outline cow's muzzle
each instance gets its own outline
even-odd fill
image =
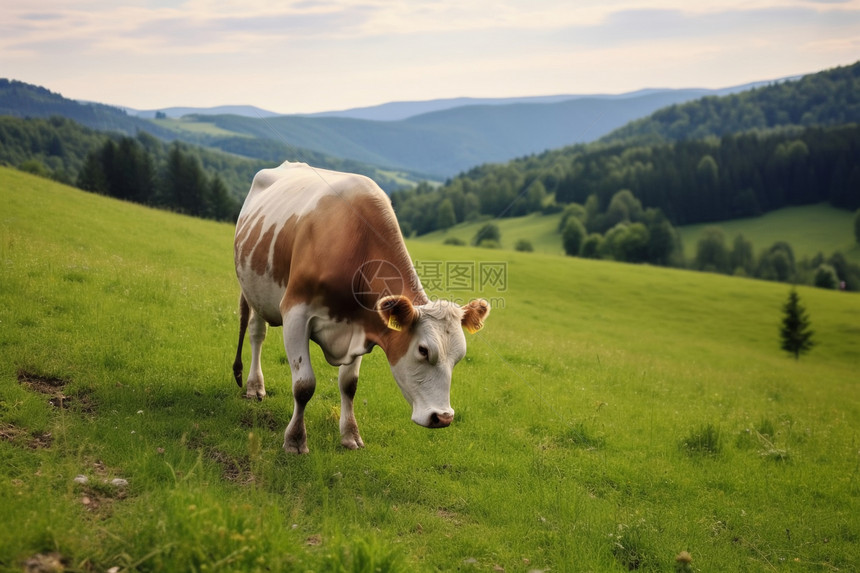
[[[437,412],[431,412],[422,425],[429,428],[441,428],[448,427],[452,422],[454,418],[454,411],[445,412],[439,411]]]

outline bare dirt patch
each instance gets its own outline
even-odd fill
[[[48,401],[53,407],[65,408],[69,407],[69,398],[65,395],[63,390],[69,381],[57,378],[37,375],[20,369],[17,377],[20,384],[31,391],[46,395],[50,397]]]
[[[250,463],[247,458],[237,459],[215,448],[207,449],[207,457],[220,465],[222,469],[222,475],[223,479],[242,485],[248,485],[255,482],[255,477],[251,471],[250,467]]]
[[[70,381],[59,378],[34,374],[25,370],[19,370],[17,376],[18,382],[30,391],[48,396],[48,402],[55,408],[69,409],[73,403],[80,412],[90,414],[95,412],[94,402],[89,391],[84,391],[71,395],[66,395],[64,389]]]
[[[271,411],[262,409],[248,409],[243,412],[240,421],[241,427],[252,429],[258,427],[264,428],[270,431],[279,431],[285,423],[279,420]]]
[[[2,440],[34,450],[49,448],[53,442],[53,435],[49,432],[40,432],[32,434],[24,428],[20,428],[11,424],[4,424],[0,426],[0,440]]]

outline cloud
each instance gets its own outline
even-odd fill
[[[103,0],[40,0],[38,7],[21,3],[8,7],[0,24],[0,68],[11,77],[35,81],[57,90],[78,89],[79,97],[149,108],[194,100],[211,105],[239,100],[266,105],[264,98],[275,98],[274,109],[308,111],[373,104],[396,99],[423,99],[461,95],[488,96],[621,91],[655,85],[677,87],[696,85],[718,86],[796,74],[856,60],[860,31],[860,1],[758,0],[690,3],[685,0],[614,0],[565,3],[555,0],[432,0],[408,2],[377,0],[134,0],[117,4]]]

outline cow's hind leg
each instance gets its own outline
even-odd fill
[[[357,449],[365,446],[360,436],[358,426],[355,418],[353,404],[356,391],[361,361],[361,356],[357,356],[352,364],[339,366],[338,380],[341,397],[340,427],[341,439],[341,444],[348,449]]]
[[[250,312],[250,308],[245,298],[243,293],[240,293],[239,302],[239,307],[240,321],[237,351],[233,366],[234,378],[241,389],[242,385],[242,379],[243,369],[242,356],[243,344],[249,320]]]
[[[308,453],[307,438],[304,420],[304,413],[306,405],[315,392],[315,377],[311,364],[309,348],[308,318],[305,305],[300,304],[292,308],[286,313],[283,324],[284,344],[291,371],[294,402],[294,410],[290,421],[285,431],[283,448],[286,452],[299,454]]]
[[[264,380],[261,365],[261,355],[263,343],[266,337],[267,329],[267,322],[255,312],[251,311],[249,323],[249,336],[251,347],[251,362],[247,382],[246,397],[261,400],[266,394]]]

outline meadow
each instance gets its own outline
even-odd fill
[[[838,250],[854,263],[860,263],[860,249],[853,235],[853,213],[824,204],[798,207],[786,207],[755,218],[739,219],[714,223],[681,226],[677,228],[680,236],[685,257],[691,261],[695,256],[697,243],[706,227],[713,225],[720,227],[724,233],[727,247],[731,248],[733,239],[739,233],[752,242],[756,253],[769,247],[779,240],[791,244],[798,259],[811,258],[821,251],[826,258]],[[532,214],[527,216],[495,220],[502,236],[501,247],[512,250],[519,239],[529,240],[537,253],[564,254],[560,234],[557,230],[561,215]],[[437,231],[415,238],[418,242],[442,243],[449,238],[458,238],[468,245],[484,222],[463,223],[444,231]]]
[[[414,424],[379,349],[364,358],[355,407],[366,449],[348,452],[339,447],[337,374],[314,348],[318,387],[306,413],[310,455],[285,455],[280,443],[293,406],[280,329],[272,329],[262,354],[269,395],[263,402],[244,400],[230,373],[237,333],[237,288],[232,263],[232,226],[183,217],[97,196],[0,167],[0,529],[0,571],[17,571],[38,559],[60,561],[67,571],[625,571],[850,571],[860,563],[860,296],[798,286],[812,321],[817,346],[798,361],[780,350],[777,330],[788,285],[711,274],[554,256],[407,242],[413,260],[504,268],[501,280],[476,278],[471,286],[444,276],[430,294],[464,299],[481,294],[495,305],[483,331],[468,337],[468,356],[455,368],[452,401],[457,417],[448,429],[430,431]]]

